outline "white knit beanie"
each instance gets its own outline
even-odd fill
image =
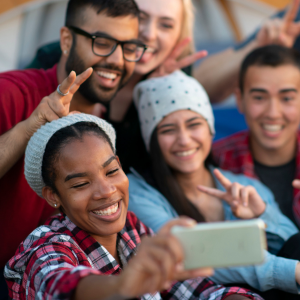
[[[157,78],[149,79],[141,82],[135,87],[133,95],[134,101],[138,111],[141,127],[142,134],[147,150],[150,151],[150,142],[151,136],[156,127],[161,121],[166,116],[173,112],[186,109],[194,111],[198,113],[205,118],[209,126],[211,134],[215,134],[213,111],[207,93],[197,80],[187,75],[181,71],[176,71],[169,75]]]
[[[95,124],[105,132],[110,140],[113,147],[115,153],[115,146],[116,136],[114,128],[108,123],[104,120],[92,115],[80,113],[81,114],[73,114],[48,123],[47,123],[39,128],[30,139],[27,146],[25,153],[25,177],[28,183],[33,190],[42,198],[42,190],[45,185],[42,176],[42,165],[44,153],[48,142],[55,133],[61,129],[79,122],[91,122]]]

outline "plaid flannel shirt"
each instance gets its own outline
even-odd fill
[[[49,219],[45,225],[41,226],[31,233],[19,247],[15,255],[6,265],[5,272],[11,299],[70,299],[73,292],[81,279],[91,274],[114,275],[121,273],[121,267],[107,250],[92,237],[72,223],[69,218],[64,215],[58,215]],[[235,287],[227,288],[215,284],[210,280],[202,278],[181,282],[176,282],[169,290],[152,295],[146,294],[140,299],[223,299],[232,294],[238,293],[252,299],[262,299],[248,290]],[[125,226],[122,231],[118,233],[117,244],[120,259],[125,266],[129,259],[134,255],[143,235],[153,235],[152,231],[139,221],[133,213],[129,212]]]
[[[252,155],[250,151],[249,136],[249,131],[243,131],[228,137],[220,140],[214,143],[213,148],[213,155],[214,159],[217,164],[221,169],[228,170],[232,172],[237,174],[241,173],[245,175],[259,180],[258,176],[255,173],[254,164]],[[300,227],[300,192],[298,189],[294,189],[293,210],[295,218]],[[298,131],[297,138],[296,170],[295,179],[300,179],[300,131]]]

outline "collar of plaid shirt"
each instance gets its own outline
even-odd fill
[[[237,174],[241,173],[247,176],[258,179],[257,175],[255,173],[254,168],[254,164],[252,155],[250,151],[250,145],[249,130],[243,131],[223,139],[214,143],[213,148],[213,155],[215,160],[217,164],[221,169],[228,170],[232,172]],[[294,189],[293,209],[296,220],[300,227],[300,192],[298,189]],[[300,179],[300,131],[298,131],[297,138],[296,165],[297,163],[296,170],[295,179]]]

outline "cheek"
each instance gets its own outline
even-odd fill
[[[256,103],[250,102],[245,105],[244,106],[244,113],[247,120],[254,120],[258,118],[264,114],[266,110],[267,106],[266,103]]]
[[[176,140],[176,137],[171,135],[159,135],[158,138],[159,147],[160,147],[162,153],[164,158],[166,159],[170,154],[172,146],[173,146]]]

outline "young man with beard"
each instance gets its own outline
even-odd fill
[[[31,190],[24,177],[24,153],[27,142],[32,135],[41,125],[65,115],[70,111],[77,111],[93,114],[100,114],[98,103],[110,101],[116,93],[128,80],[132,75],[135,65],[135,61],[139,59],[145,50],[145,46],[138,41],[138,8],[133,0],[69,0],[66,16],[66,26],[61,29],[61,42],[62,56],[58,64],[48,70],[37,70],[13,71],[0,74],[0,188],[1,192],[0,201],[0,221],[2,225],[0,233],[1,246],[0,253],[0,272],[9,258],[11,258],[20,242],[34,229],[46,219],[54,210]],[[72,70],[81,75],[76,77]],[[45,97],[52,93],[52,97]],[[69,92],[69,96],[63,96]]]
[[[215,143],[213,147],[214,157],[219,167],[237,173],[242,173],[251,177],[257,178],[270,188],[282,212],[288,217],[300,228],[300,193],[298,189],[292,187],[293,179],[300,179],[300,134],[299,130],[300,118],[300,53],[296,50],[273,45],[257,49],[246,57],[242,65],[239,78],[239,89],[237,93],[237,102],[239,109],[245,116],[249,129],[226,138]]]

